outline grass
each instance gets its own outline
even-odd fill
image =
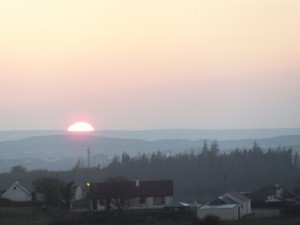
[[[251,218],[246,219],[238,220],[240,221],[223,222],[220,224],[225,225],[300,225],[300,217],[275,217],[271,218],[257,218],[249,219]]]
[[[0,225],[46,225],[49,220],[48,216],[39,208],[24,207],[3,207],[5,208],[0,208]]]
[[[4,207],[0,209],[0,225],[47,225],[51,218],[47,216],[45,212],[43,212],[40,208],[20,207]],[[273,218],[251,218],[243,219],[238,221],[222,222],[219,224],[226,225],[300,225],[300,217],[275,217]],[[173,221],[172,223],[164,222],[166,223],[156,223],[159,224],[191,224],[191,222],[184,223],[180,222]]]

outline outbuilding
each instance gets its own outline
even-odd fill
[[[211,205],[207,204],[197,209],[197,218],[199,219],[203,219],[207,216],[211,215],[216,216],[220,218],[220,220],[236,220],[240,219],[241,215],[240,214],[240,208],[238,204],[227,204]]]
[[[231,200],[235,202],[236,203],[241,205],[241,217],[251,214],[251,199],[250,199],[243,195],[239,193],[234,191],[230,191],[223,195],[223,197],[227,197],[226,198]]]

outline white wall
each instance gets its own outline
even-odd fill
[[[146,203],[145,208],[154,209],[158,208],[162,208],[166,205],[173,203],[173,196],[165,196],[164,199],[165,199],[165,203],[161,205],[154,205],[153,201],[153,197],[150,197],[146,198]]]
[[[14,189],[13,186],[7,190],[2,196],[2,198],[4,198],[8,199],[12,201],[31,201],[31,194],[28,194],[21,190],[17,187]]]
[[[245,201],[240,199],[233,195],[229,193],[226,193],[224,196],[240,204],[241,204],[242,208],[241,209],[241,216],[242,216],[246,215],[251,214],[251,201]]]
[[[247,201],[247,205],[246,203],[247,207],[247,214],[251,214],[252,213],[251,208],[251,201]]]
[[[166,196],[165,199],[165,205],[167,205],[173,203],[173,196]]]
[[[219,208],[203,209],[199,208],[197,211],[197,218],[199,219],[203,219],[207,216],[209,215],[213,215],[219,217],[221,221],[222,220],[238,220],[238,208],[236,207],[234,208]]]
[[[77,201],[75,200],[79,200],[83,199],[83,189],[79,186],[78,186],[75,191],[75,192],[74,200]]]
[[[173,203],[173,196],[165,196],[165,203],[161,205],[154,205],[153,202],[153,197],[147,197],[145,200],[145,204],[140,204],[139,202],[139,198],[137,198],[134,200],[134,204],[129,208],[132,209],[156,209],[166,207],[164,206]],[[106,209],[106,206],[104,205],[100,205],[100,200],[97,200],[97,211],[102,211]],[[92,201],[90,201],[90,207],[92,211]]]

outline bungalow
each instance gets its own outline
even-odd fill
[[[21,183],[15,182],[12,186],[7,189],[2,195],[2,199],[3,198],[13,201],[24,202],[31,201],[32,199],[31,192],[29,191],[20,184]]]
[[[170,204],[173,203],[173,182],[170,180],[163,180],[141,181],[138,180],[134,181],[127,181],[95,183],[89,183],[88,199],[90,199],[90,204],[91,210],[98,211],[109,211],[113,206],[113,200],[120,200],[124,203],[126,200],[128,203],[127,208],[134,209],[161,209]]]

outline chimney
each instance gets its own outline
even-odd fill
[[[137,187],[141,186],[140,185],[140,181],[137,179],[136,178],[135,185]]]

